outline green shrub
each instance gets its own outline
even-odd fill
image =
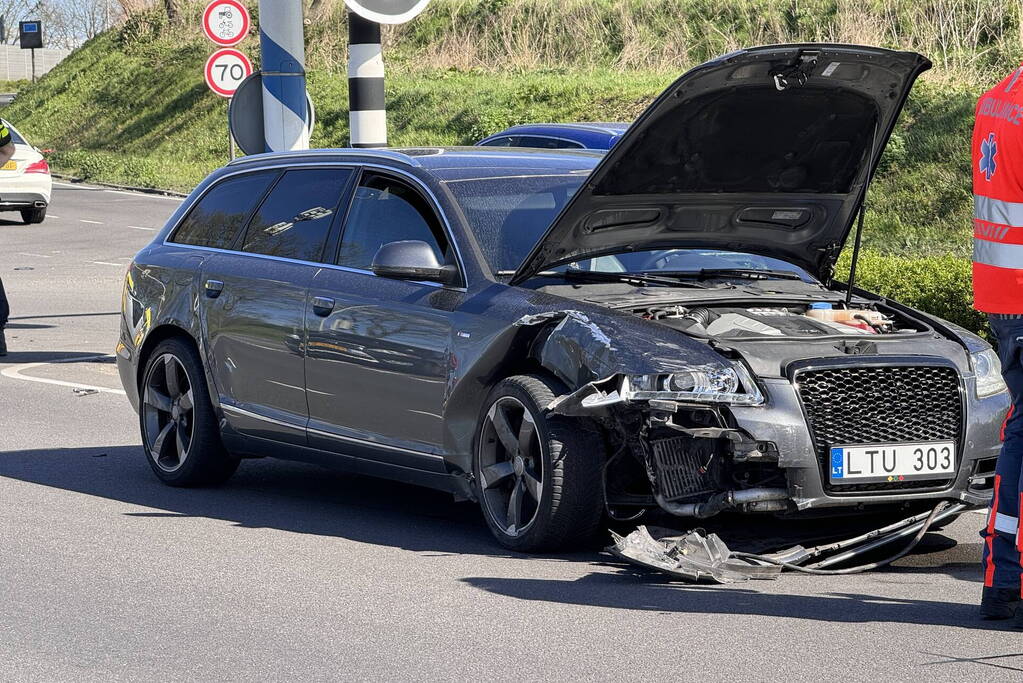
[[[860,287],[954,323],[984,337],[989,338],[986,316],[972,308],[971,260],[951,255],[916,257],[887,255],[865,250],[861,254],[857,270],[856,284]],[[848,277],[851,250],[847,250],[840,260],[838,269],[839,279],[844,280]]]

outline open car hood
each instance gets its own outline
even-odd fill
[[[867,186],[915,79],[932,64],[920,54],[859,46],[827,44],[800,44],[758,47],[731,53],[696,67],[676,80],[637,120],[598,165],[531,252],[511,280],[516,284],[547,268],[597,255],[664,248],[708,248],[752,253],[779,258],[802,267],[824,281],[830,281],[836,259],[850,231]]]

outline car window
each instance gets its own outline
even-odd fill
[[[344,188],[353,172],[349,169],[327,168],[323,169],[302,169],[287,171],[270,192],[248,224],[242,251],[301,260],[316,261],[320,260]]]
[[[508,177],[474,178],[453,178],[444,181],[464,213],[490,267],[496,273],[504,273],[516,270],[527,255],[586,178],[589,168],[578,171],[534,176],[518,174]]]
[[[585,270],[612,272],[638,272],[655,273],[659,271],[670,272],[698,272],[702,270],[725,269],[775,270],[790,271],[798,274],[802,279],[811,282],[816,280],[805,270],[780,259],[750,253],[711,249],[689,248],[668,249],[646,250],[612,255],[613,261],[608,260],[604,257],[584,260],[569,266]]]
[[[219,182],[196,203],[171,237],[170,241],[183,244],[215,248],[230,248],[257,203],[277,175],[277,171],[265,171],[232,177]]]
[[[521,136],[515,146],[546,149],[576,149],[585,148],[582,144],[569,140],[540,136]]]
[[[502,147],[508,147],[519,146],[517,142],[519,138],[516,136],[503,136],[481,143],[481,146]]]
[[[377,252],[381,246],[390,242],[404,240],[420,240],[431,246],[440,262],[446,262],[449,247],[446,236],[432,208],[419,193],[403,182],[377,174],[366,174],[356,191],[342,237],[337,261],[339,265],[368,270]]]

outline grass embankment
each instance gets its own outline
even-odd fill
[[[860,272],[862,283],[894,295],[911,276],[947,283],[964,275],[970,240],[970,134],[973,104],[980,92],[1020,62],[1021,4],[992,0],[863,0],[435,0],[421,18],[385,31],[390,140],[394,146],[466,144],[513,123],[549,120],[630,120],[684,69],[721,53],[752,44],[807,41],[866,43],[922,51],[937,65],[916,88],[884,159],[869,200],[865,244],[870,252]],[[227,159],[226,102],[210,93],[202,82],[202,65],[213,48],[197,30],[200,4],[192,4],[184,27],[170,28],[159,12],[142,13],[91,41],[33,86],[27,87],[4,113],[41,146],[57,150],[51,159],[56,169],[91,179],[186,190]],[[313,146],[344,146],[348,139],[344,9],[336,0],[311,20],[307,28],[309,85],[319,116]],[[928,294],[908,292],[909,300],[978,329],[960,290],[947,288]],[[252,36],[239,46],[257,58],[258,42]]]

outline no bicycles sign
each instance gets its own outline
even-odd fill
[[[251,24],[250,16],[245,6],[238,0],[215,0],[207,6],[203,16],[203,31],[209,39],[220,46],[229,47],[241,42],[248,34]]]

